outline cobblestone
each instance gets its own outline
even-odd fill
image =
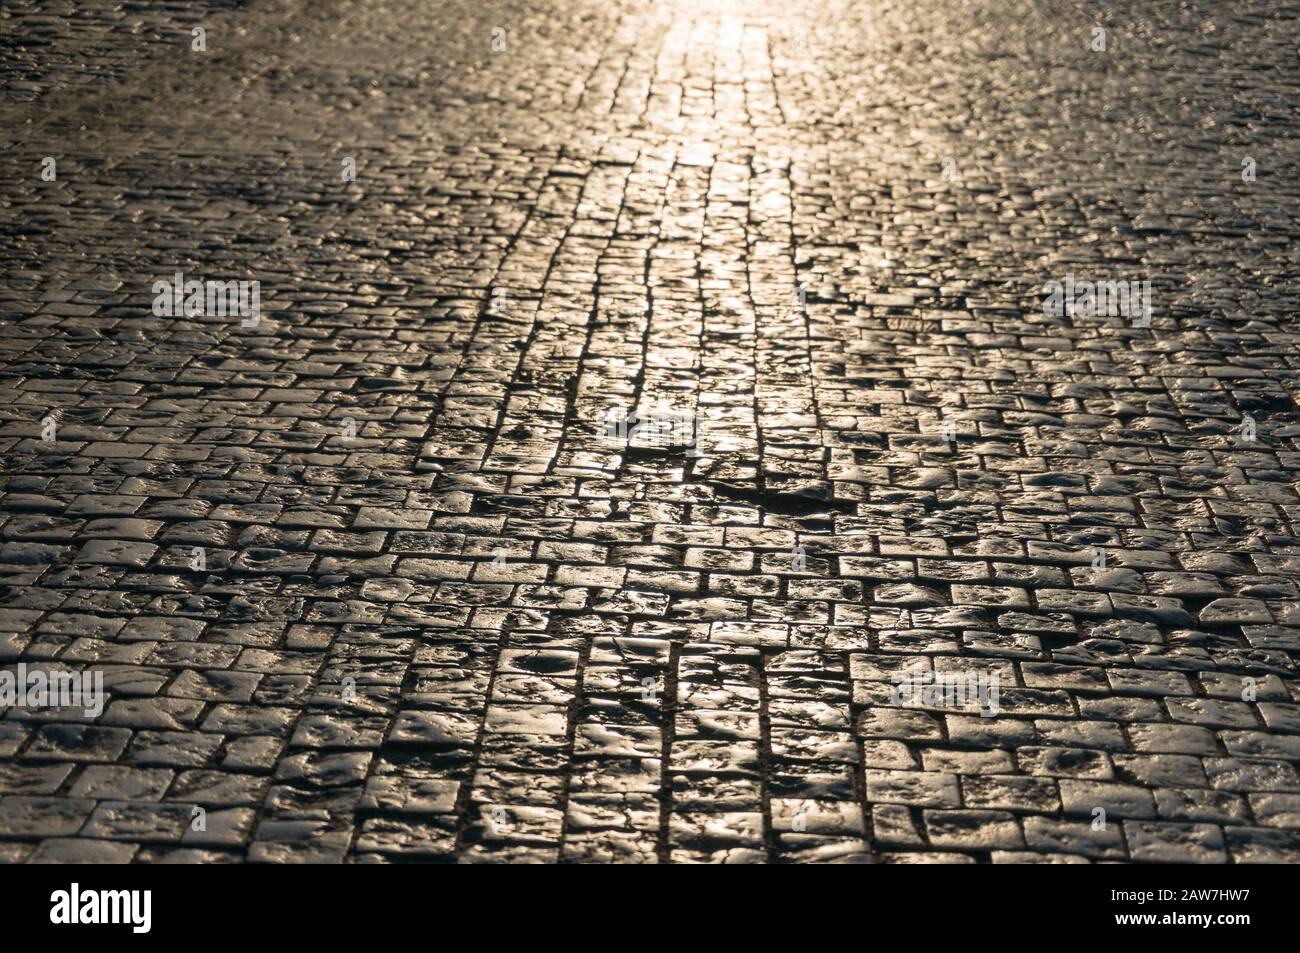
[[[496,3],[369,0],[131,4],[99,0],[63,10],[19,1],[0,11],[0,254],[0,667],[102,672],[104,709],[10,707],[0,713],[0,861],[55,862],[1255,863],[1300,861],[1300,405],[1296,36],[1300,5],[1287,2],[1210,10],[1158,2],[954,4],[893,0]],[[199,280],[260,282],[260,314],[157,311],[154,284],[179,273]],[[1149,315],[1052,312],[1043,296],[1066,276],[1151,283]],[[986,692],[962,706],[940,689],[970,684]]]

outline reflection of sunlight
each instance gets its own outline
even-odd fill
[[[730,16],[720,19],[717,44],[721,47],[738,47],[743,36],[745,21],[741,18]]]
[[[791,203],[788,195],[780,192],[772,191],[762,195],[755,204],[755,210],[767,216],[774,217],[785,217],[789,215],[791,210]]]
[[[675,7],[677,15],[731,16],[743,17],[747,14],[766,12],[771,6],[759,0],[675,0],[671,5]]]

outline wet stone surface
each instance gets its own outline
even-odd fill
[[[0,666],[103,673],[102,709],[12,706],[0,713],[0,859],[15,862],[1294,862],[1300,860],[1299,336],[1295,2],[1194,11],[1173,5],[859,3],[468,2],[209,3],[8,4],[0,14]],[[196,280],[260,282],[260,314],[154,313],[155,284],[180,272]],[[1147,317],[1044,309],[1049,281],[1151,281]],[[990,711],[918,689],[957,681],[998,689]]]

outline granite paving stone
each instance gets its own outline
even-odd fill
[[[183,4],[13,2],[0,9],[0,842],[0,861],[18,863],[1294,863],[1300,861],[1300,293],[1298,3],[943,3],[938,0],[668,0],[204,0]],[[2,693],[31,671],[102,681],[97,706]]]

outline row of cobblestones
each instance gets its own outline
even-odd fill
[[[2,17],[0,254],[0,666],[103,672],[104,710],[12,707],[0,715],[0,859],[15,862],[1293,862],[1300,859],[1300,544],[1297,288],[1296,2],[1245,5],[878,2],[454,2],[93,3],[68,11],[15,3]],[[1071,276],[1152,282],[1149,320],[1045,310],[1044,284]],[[259,280],[261,317],[155,313],[155,281]],[[901,681],[959,677],[999,688],[994,712],[927,695],[900,704]],[[668,414],[696,442],[665,439],[647,426]]]

